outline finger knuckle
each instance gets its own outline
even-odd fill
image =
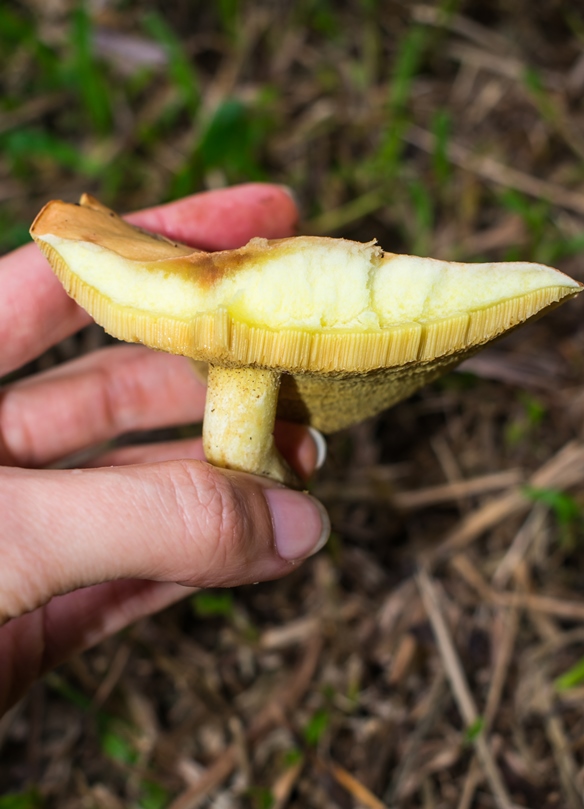
[[[188,549],[188,558],[197,562],[196,576],[200,575],[212,585],[219,585],[233,580],[235,571],[245,565],[251,558],[254,538],[254,527],[246,500],[230,478],[208,464],[195,461],[184,461],[179,463],[174,483],[175,501],[182,527],[183,539]],[[197,583],[189,578],[189,583]]]
[[[26,543],[21,543],[17,552],[11,553],[9,548],[4,549],[4,559],[3,570],[6,575],[0,575],[0,626],[13,619],[30,612],[45,603],[49,599],[49,595],[43,592],[42,584],[43,580],[42,572],[43,566],[38,558],[31,552]]]
[[[26,420],[22,415],[27,412],[21,405],[17,392],[8,388],[0,392],[0,463],[4,466],[17,466],[17,457],[25,464],[29,463],[33,456],[33,440]]]

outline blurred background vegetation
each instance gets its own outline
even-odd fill
[[[466,2],[447,0],[429,5],[376,0],[271,2],[226,1],[173,3],[52,0],[4,0],[0,8],[0,246],[4,251],[23,242],[33,215],[46,200],[56,195],[72,201],[85,189],[119,210],[132,209],[201,190],[248,180],[269,180],[292,185],[301,203],[307,231],[378,237],[385,247],[460,257],[515,256],[551,262],[581,250],[584,240],[573,214],[584,214],[581,196],[584,138],[581,127],[583,12],[578,3],[539,2],[534,16],[527,2]]]
[[[506,341],[388,414],[330,439],[328,461],[312,487],[332,513],[334,533],[327,550],[282,583],[200,595],[110,641],[52,674],[0,724],[0,809],[251,807],[487,808],[515,804],[547,809],[584,807],[583,469],[570,453],[582,452],[584,381],[582,303],[577,302]],[[580,0],[445,0],[423,4],[404,0],[159,0],[0,0],[0,253],[27,242],[30,223],[43,204],[55,196],[73,202],[86,190],[120,212],[251,179],[288,184],[300,202],[303,232],[379,240],[384,249],[465,260],[527,259],[552,263],[584,282],[584,9]],[[412,577],[423,555],[464,531],[466,553],[435,569],[437,587],[480,715],[473,723],[460,717],[422,592]],[[474,751],[482,736],[488,737],[505,792],[495,800]],[[282,686],[289,695],[288,712],[253,736],[253,720]],[[35,371],[87,349],[88,343],[71,341],[47,354]],[[485,524],[491,498],[515,497],[520,506]],[[196,788],[205,767],[215,774],[200,796]]]

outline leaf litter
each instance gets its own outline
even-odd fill
[[[481,809],[518,806],[545,809],[584,807],[584,556],[582,514],[584,503],[584,332],[581,301],[576,301],[474,358],[454,374],[372,421],[330,439],[328,460],[310,486],[332,513],[333,535],[326,550],[280,582],[196,595],[158,616],[144,621],[52,673],[0,721],[0,807],[190,809],[194,807],[335,807]],[[303,211],[302,231],[378,240],[396,250],[459,260],[527,259],[551,263],[583,281],[582,92],[584,88],[584,16],[578,2],[507,3],[326,2],[193,4],[95,3],[25,1],[0,8],[0,236],[4,250],[21,243],[40,202],[56,194],[71,201],[86,190],[123,210],[247,179],[268,179],[293,186]],[[103,345],[107,338],[94,327],[50,350],[25,372],[46,368]],[[149,440],[175,437],[175,431],[157,431]]]

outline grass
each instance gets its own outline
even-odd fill
[[[566,691],[576,687],[584,683],[584,658],[580,658],[572,667],[557,678],[554,682],[556,690],[560,692]]]
[[[0,12],[0,64],[9,65],[17,56],[24,63],[18,80],[4,88],[0,105],[6,126],[28,100],[50,92],[63,95],[63,103],[51,114],[4,132],[0,117],[0,174],[15,183],[15,193],[0,201],[0,220],[7,223],[0,233],[0,250],[7,250],[26,240],[26,229],[41,201],[51,196],[55,178],[66,176],[71,198],[87,188],[110,205],[124,209],[175,198],[217,184],[274,179],[295,187],[308,219],[319,214],[325,227],[337,229],[328,212],[339,207],[338,227],[362,223],[382,211],[406,252],[432,253],[435,233],[455,214],[461,177],[448,158],[448,147],[456,132],[452,109],[438,105],[423,114],[416,107],[416,90],[422,73],[437,61],[458,2],[442,2],[436,11],[441,24],[433,27],[401,20],[386,54],[381,43],[377,2],[356,3],[342,16],[325,0],[298,2],[285,19],[272,24],[278,29],[306,32],[322,51],[309,71],[313,97],[327,99],[338,117],[336,138],[310,126],[298,136],[302,148],[296,159],[281,145],[300,123],[304,102],[295,99],[282,78],[270,78],[249,55],[236,84],[209,102],[208,91],[214,80],[213,63],[236,64],[248,47],[243,19],[259,20],[248,25],[263,60],[278,59],[277,34],[237,0],[221,0],[205,22],[219,39],[210,51],[200,46],[193,59],[187,33],[156,8],[132,17],[136,26],[123,34],[145,39],[160,51],[162,60],[147,60],[120,73],[114,61],[97,44],[107,32],[80,2],[50,41],[44,39],[41,20],[14,3]],[[508,190],[498,195],[497,206],[520,215],[529,232],[529,244],[520,249],[537,260],[557,260],[581,250],[582,236],[567,233],[553,221],[549,205]],[[543,124],[556,134],[554,102],[534,66],[527,64],[518,93],[525,89]],[[424,126],[436,137],[430,165],[408,153],[404,136],[413,123]],[[353,105],[352,96],[362,109],[354,124],[342,117],[342,104]],[[368,101],[373,85],[382,92],[382,103]],[[314,147],[321,166],[315,173],[310,162]],[[34,177],[36,190],[32,198],[16,189],[32,188]],[[361,197],[367,204],[340,211]],[[355,27],[357,19],[363,23],[363,38]],[[510,244],[505,255],[512,258],[515,248]],[[346,66],[341,78],[336,65]]]
[[[571,496],[564,492],[547,488],[528,487],[524,488],[524,494],[535,503],[541,503],[549,508],[557,523],[559,530],[560,543],[569,550],[577,540],[577,536],[582,534],[584,523],[581,505]]]
[[[143,19],[143,25],[146,33],[161,44],[168,60],[168,79],[177,92],[177,101],[170,119],[184,110],[195,121],[199,112],[201,91],[197,73],[178,36],[167,23],[162,15],[156,12],[149,12]]]
[[[0,798],[0,809],[42,809],[44,802],[36,789],[32,789],[25,792],[7,794]]]
[[[93,131],[97,136],[104,137],[111,133],[113,124],[112,95],[104,76],[101,65],[95,56],[93,44],[94,31],[92,21],[84,5],[80,5],[73,11],[70,27],[68,46],[71,52],[70,58],[63,70],[63,84],[73,86]]]

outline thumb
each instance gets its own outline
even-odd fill
[[[79,470],[40,471],[21,469],[0,469],[0,512],[3,516],[3,528],[0,540],[0,623],[45,604],[52,596],[104,581],[132,578],[174,582],[196,586],[228,586],[277,578],[290,571],[292,562],[303,559],[320,549],[329,536],[330,522],[322,505],[310,496],[249,475],[221,470],[199,461],[183,460],[126,467]]]

